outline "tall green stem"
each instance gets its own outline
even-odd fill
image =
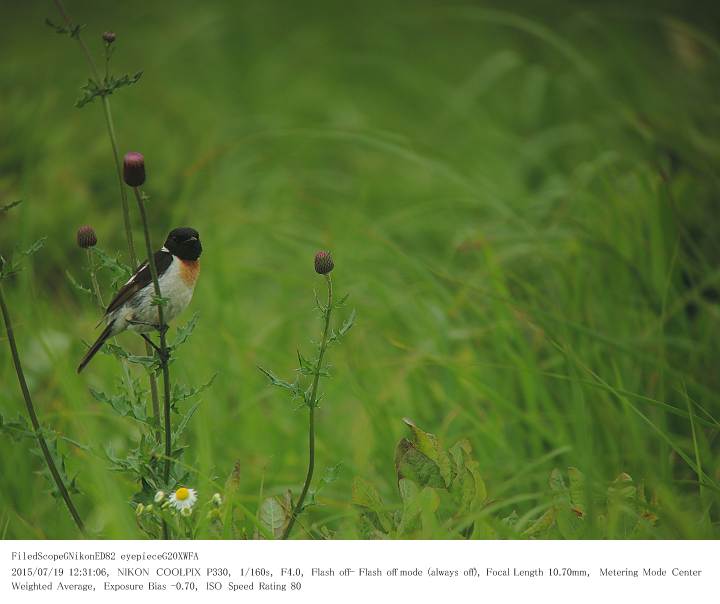
[[[328,289],[328,298],[327,305],[324,311],[324,324],[322,338],[317,363],[315,367],[314,375],[308,404],[309,408],[309,425],[308,429],[309,447],[309,454],[308,469],[304,485],[301,494],[293,511],[287,526],[283,534],[282,539],[288,538],[298,516],[301,512],[313,477],[315,462],[315,410],[317,406],[317,391],[324,357],[327,347],[328,334],[333,302],[333,294],[332,281],[330,275],[326,273],[325,277]]]
[[[164,477],[165,482],[169,483],[172,439],[171,427],[170,408],[171,403],[170,388],[169,362],[166,338],[167,326],[165,322],[163,306],[160,300],[162,296],[159,283],[149,231],[143,196],[139,188],[133,186],[144,231],[148,263],[151,273],[156,297],[158,298],[158,311],[160,342],[160,353],[163,375],[164,397],[165,456]]]
[[[17,376],[34,432],[46,463],[53,479],[74,521],[81,533],[85,535],[84,525],[74,505],[50,452],[39,422],[24,375],[15,339],[12,324],[7,306],[4,297],[2,285],[0,283],[0,305],[6,329],[7,336]]]
[[[134,267],[138,265],[134,244],[130,220],[129,207],[127,193],[123,181],[123,170],[120,157],[111,110],[109,98],[103,95],[102,102],[107,129],[111,144],[113,157],[120,190],[123,218],[127,243],[131,264]]]
[[[108,95],[103,95],[102,100],[103,110],[114,161],[119,186],[123,219],[130,263],[133,268],[138,266],[137,258],[134,246],[127,193],[123,181],[122,166]],[[152,411],[156,427],[156,436],[159,440],[160,427],[158,390],[155,376],[150,374],[149,378],[152,406]],[[87,46],[79,33],[75,37],[86,59],[92,75],[97,82],[101,81],[98,69]],[[61,0],[53,0],[68,28],[74,27],[72,21]],[[146,355],[152,355],[152,348],[146,343]],[[107,74],[109,56],[106,56],[106,80]]]
[[[112,150],[120,191],[123,219],[131,266],[136,268],[137,262],[131,226],[127,194],[123,184],[122,171],[117,141],[110,106],[108,95],[102,95],[102,102],[105,119]],[[101,85],[101,79],[99,71],[85,42],[78,32],[74,37],[77,41],[85,57],[93,77],[97,83]],[[61,0],[53,0],[68,28],[73,28],[73,23]]]

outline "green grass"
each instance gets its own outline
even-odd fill
[[[598,494],[623,471],[657,497],[657,523],[645,536],[664,538],[717,538],[720,497],[718,289],[720,285],[720,230],[716,215],[720,167],[720,46],[708,6],[692,14],[677,3],[566,3],[298,2],[174,3],[173,11],[146,3],[67,3],[99,57],[101,31],[117,31],[116,72],[145,70],[140,83],[111,97],[122,151],[141,150],[148,161],[148,208],[157,245],[172,226],[193,225],[204,238],[203,270],[193,303],[201,322],[171,370],[175,380],[198,384],[219,373],[189,428],[187,460],[198,469],[200,497],[208,497],[239,462],[241,502],[254,514],[260,493],[300,492],[306,468],[306,412],[296,410],[255,368],[259,364],[292,376],[296,346],[308,348],[320,331],[312,291],[323,287],[311,264],[316,248],[333,250],[337,291],[348,292],[359,317],[346,345],[330,350],[332,372],[317,419],[317,471],[343,461],[343,471],[303,522],[328,527],[338,539],[357,537],[350,488],[355,475],[374,483],[387,503],[399,504],[392,454],[408,416],[447,445],[468,437],[492,501],[486,515],[536,518],[548,505],[548,475],[553,468],[579,467]],[[97,309],[70,286],[64,269],[87,281],[73,236],[78,225],[92,223],[105,250],[125,250],[118,194],[100,106],[72,107],[88,71],[75,44],[42,24],[55,10],[49,3],[17,3],[6,9],[0,69],[0,203],[22,198],[26,202],[0,221],[1,253],[48,236],[46,246],[5,290],[40,418],[65,435],[92,447],[94,454],[69,447],[69,470],[79,481],[78,505],[90,528],[106,538],[136,537],[131,483],[109,471],[103,448],[126,449],[138,432],[91,398],[87,386],[109,387],[118,376],[117,362],[103,354],[78,378],[74,369],[99,317]],[[74,538],[77,533],[60,503],[52,499],[28,443],[0,439],[0,527],[7,538]],[[11,418],[23,409],[4,336],[0,348],[0,411]],[[122,342],[141,351],[140,338],[124,334]],[[595,528],[588,536],[628,536]],[[142,241],[134,205],[136,243]]]

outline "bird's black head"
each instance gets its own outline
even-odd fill
[[[180,227],[172,230],[169,234],[165,243],[165,248],[173,254],[183,260],[189,260],[193,261],[198,259],[202,252],[202,246],[200,241],[199,234],[195,229],[187,227]]]

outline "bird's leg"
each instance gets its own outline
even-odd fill
[[[169,350],[164,351],[157,345],[146,335],[140,332],[141,337],[154,349],[163,364],[167,363],[169,359],[170,355]]]
[[[160,347],[153,342],[150,337],[149,337],[143,333],[138,334],[160,355],[161,351]]]

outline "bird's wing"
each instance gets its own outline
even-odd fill
[[[117,293],[106,309],[106,315],[116,310],[122,306],[137,293],[152,282],[152,276],[147,260],[139,266],[131,277]],[[173,256],[171,253],[164,250],[159,250],[154,256],[155,265],[159,276],[165,272],[172,262]]]

